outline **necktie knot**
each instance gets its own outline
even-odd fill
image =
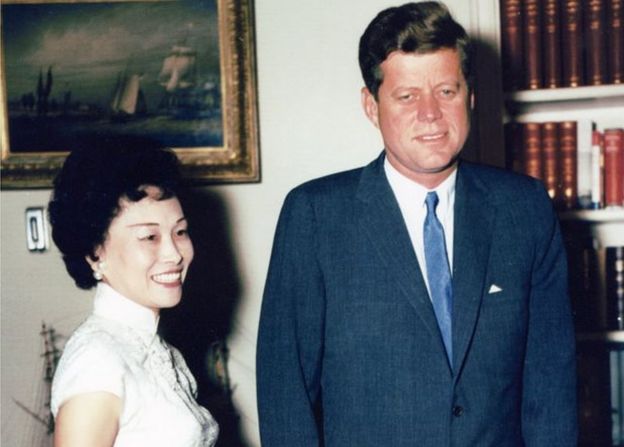
[[[427,209],[427,213],[429,214],[435,211],[439,202],[438,194],[434,191],[430,191],[432,192],[428,192],[426,198],[425,202]]]

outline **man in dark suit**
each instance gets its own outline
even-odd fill
[[[566,284],[566,262],[559,227],[548,196],[539,181],[494,168],[457,161],[469,133],[472,96],[469,40],[463,28],[437,2],[424,2],[383,10],[367,28],[360,41],[360,64],[366,86],[361,92],[365,114],[381,132],[386,150],[366,167],[314,180],[294,189],[286,198],[278,223],[262,308],[257,351],[257,378],[260,432],[263,446],[420,446],[543,446],[576,446],[576,410],[574,338]]]

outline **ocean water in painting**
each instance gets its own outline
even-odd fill
[[[2,25],[10,149],[12,153],[69,151],[78,138],[118,134],[136,135],[155,139],[170,147],[218,147],[223,145],[223,127],[218,20],[215,0],[172,2],[135,2],[40,4],[2,4]]]

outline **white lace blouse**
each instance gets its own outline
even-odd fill
[[[121,398],[123,402],[118,434],[114,446],[187,447],[213,446],[218,436],[218,425],[208,411],[196,402],[196,383],[179,351],[162,340],[156,332],[158,320],[152,311],[124,297],[105,284],[101,283],[97,286],[93,313],[74,333],[67,342],[53,380],[51,404],[52,413],[56,417],[60,406],[68,399],[79,394],[100,391],[109,392]]]

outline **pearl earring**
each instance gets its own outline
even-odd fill
[[[106,265],[107,264],[103,261],[99,261],[97,265],[97,269],[93,273],[93,277],[94,277],[96,281],[100,281],[103,279],[103,275],[101,271],[105,269]]]

